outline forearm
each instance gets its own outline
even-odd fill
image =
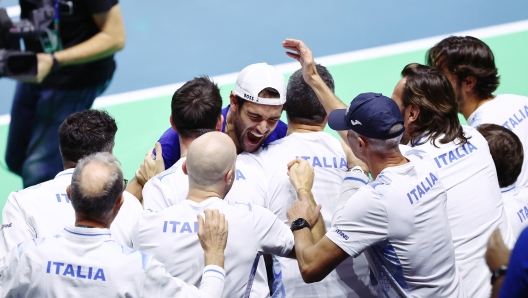
[[[130,192],[133,195],[143,204],[143,196],[142,192],[143,188],[137,180],[135,176],[128,184],[126,188],[126,191]]]
[[[322,215],[319,215],[317,222],[311,227],[311,233],[313,237],[312,243],[317,243],[326,233],[325,224]],[[302,199],[308,199],[308,200],[313,208],[317,207],[317,204],[311,191],[304,189],[300,189],[298,193],[298,196]]]
[[[504,280],[504,276],[500,276],[495,282],[492,287],[492,291],[491,298],[497,298],[499,297],[499,293],[502,286]]]
[[[331,91],[318,74],[314,74],[316,75],[312,75],[309,84],[314,91],[325,110],[328,115],[334,110],[339,109],[345,109],[349,106],[346,105]],[[337,131],[343,140],[347,140],[347,131]]]
[[[313,253],[314,243],[314,239],[312,233],[310,233],[309,229],[305,228],[295,231],[294,232],[295,242],[295,246],[294,246],[296,258],[298,262],[299,269],[303,278],[304,282],[315,282],[312,279],[313,264],[315,259],[315,255]]]

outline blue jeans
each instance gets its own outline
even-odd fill
[[[25,188],[54,178],[57,173],[63,170],[62,160],[59,148],[58,128],[71,113],[82,111],[90,108],[96,97],[102,93],[108,85],[109,81],[96,86],[82,89],[70,90],[60,90],[43,88],[37,84],[19,83],[17,85],[12,108],[6,153],[6,163],[11,171],[21,176]]]

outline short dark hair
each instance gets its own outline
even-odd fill
[[[485,43],[478,39],[470,36],[461,37],[457,36],[451,36],[441,41],[429,50],[426,55],[427,65],[439,68],[445,68],[457,76],[459,84],[468,77],[473,76],[476,80],[476,84],[473,90],[480,99],[485,99],[490,98],[499,85],[500,78],[498,75],[498,71],[495,65],[494,56],[491,50]]]
[[[484,137],[487,141],[489,146],[490,152],[494,161],[498,177],[500,188],[514,184],[521,172],[524,158],[524,152],[522,144],[518,136],[507,128],[494,124],[482,124],[476,128]]]
[[[463,130],[458,117],[458,105],[456,95],[453,87],[446,76],[440,70],[416,63],[412,63],[405,66],[401,73],[402,77],[406,79],[402,94],[402,99],[404,107],[414,105],[420,108],[420,113],[417,120],[413,124],[413,132],[410,134],[412,142],[422,135],[428,133],[427,137],[433,141],[434,146],[436,139],[442,136],[439,141],[442,145],[457,140],[462,144],[466,144],[468,139],[464,134]]]
[[[87,110],[75,113],[66,118],[59,128],[59,145],[63,159],[70,161],[75,162],[88,155],[98,152],[110,152],[113,148],[117,126],[114,118],[109,115],[105,110]]]
[[[106,215],[113,210],[118,200],[121,196],[124,190],[124,184],[123,175],[117,158],[111,154],[106,152],[100,152],[88,156],[81,159],[73,172],[70,190],[70,199],[72,206],[76,212],[79,212],[92,219],[96,219]],[[107,167],[109,171],[108,179],[101,189],[95,193],[89,189],[97,186],[92,185],[86,185],[89,183],[83,181],[83,172],[86,166],[91,163],[98,163]]]
[[[313,90],[304,80],[301,68],[291,75],[287,88],[287,99],[284,107],[289,121],[300,124],[313,125],[317,125],[322,123],[325,121],[327,114],[323,106],[320,102],[317,96]],[[333,77],[328,70],[324,66],[317,64],[316,67],[318,73],[328,87],[334,92],[335,88]]]
[[[269,98],[278,98],[280,97],[280,93],[275,89],[270,87],[266,87],[268,88],[265,88],[259,92],[258,96],[265,96],[265,95]],[[237,101],[238,109],[239,114],[240,112],[242,107],[246,101],[246,100],[241,97],[237,95],[235,95]]]
[[[221,114],[222,104],[222,100],[218,86],[208,76],[201,76],[193,79],[187,82],[174,93],[171,104],[171,113],[173,122],[181,137],[186,138],[197,138],[203,134],[214,130]]]

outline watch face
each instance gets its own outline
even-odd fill
[[[299,219],[294,220],[291,225],[291,229],[294,231],[305,227],[311,228],[310,227],[309,223],[306,220],[302,218],[297,218]]]

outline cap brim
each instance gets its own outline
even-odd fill
[[[346,109],[336,109],[338,110],[334,110],[329,114],[328,119],[328,124],[331,129],[336,130],[346,130],[350,129],[347,122],[345,117],[346,111]]]

